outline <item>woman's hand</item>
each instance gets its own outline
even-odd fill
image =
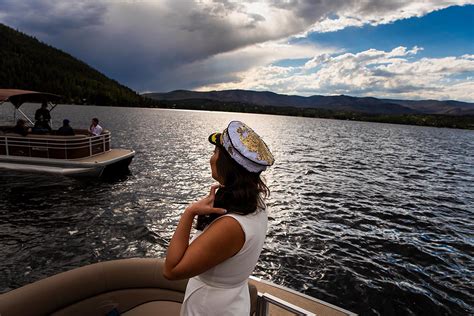
[[[222,208],[214,208],[213,206],[215,198],[216,190],[222,186],[220,184],[216,184],[211,186],[209,195],[189,205],[185,210],[185,212],[193,216],[200,215],[205,215],[215,213],[220,214],[224,214],[228,211]]]

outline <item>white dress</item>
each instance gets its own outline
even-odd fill
[[[201,274],[190,279],[186,289],[185,296],[181,309],[181,316],[193,316],[197,315],[210,316],[214,315],[225,316],[250,315],[250,299],[248,287],[248,277],[252,272],[257,262],[261,252],[266,234],[268,220],[266,210],[260,210],[256,212],[248,215],[229,214],[223,215],[232,217],[238,221],[242,228],[245,234],[245,241],[243,246],[238,253],[225,261]],[[202,232],[198,231],[191,240],[192,243]]]

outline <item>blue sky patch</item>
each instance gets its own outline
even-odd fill
[[[305,66],[303,65],[311,59],[309,58],[299,58],[297,59],[286,59],[280,60],[272,64],[273,66],[286,67],[300,67]]]
[[[423,47],[423,51],[418,52],[417,57],[429,57],[460,56],[464,54],[471,54],[474,50],[474,5],[462,6],[456,6],[434,12],[419,18],[411,18],[397,21],[393,23],[379,26],[349,27],[340,31],[324,33],[312,33],[307,38],[293,39],[292,43],[306,42],[310,41],[322,45],[333,46],[341,48],[348,52],[356,53],[372,48],[380,50],[389,51],[398,46],[404,46],[410,48],[414,46]]]

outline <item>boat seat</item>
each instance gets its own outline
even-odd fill
[[[131,258],[98,263],[82,267],[55,275],[0,295],[0,316],[35,315],[70,316],[103,316],[115,309],[122,315],[133,316],[159,315],[179,315],[179,311],[188,280],[171,281],[164,278],[162,272],[164,263],[163,259],[139,258]],[[248,284],[251,298],[251,315],[256,311],[257,291],[255,286]]]
[[[184,299],[184,293],[185,287],[182,291],[174,291],[159,289],[129,289],[105,293],[83,300],[52,313],[51,316],[73,316],[90,315],[94,316],[105,315],[115,309],[122,315],[134,315],[138,316],[147,315],[155,315],[157,311],[164,309],[171,311],[177,311],[177,313],[166,313],[161,315],[179,315],[182,300]],[[147,312],[154,310],[154,313]]]
[[[158,314],[157,312],[159,311],[159,315],[165,315],[174,316],[172,315],[180,316],[180,311],[181,303],[170,301],[151,301],[153,302],[148,302],[135,307],[130,310],[120,315],[127,316],[153,316]],[[251,303],[251,311],[250,315],[255,315],[256,310],[257,294],[257,288],[253,285],[249,284],[249,288]]]
[[[155,301],[153,302],[149,302],[138,306],[120,315],[127,316],[135,316],[162,315],[169,315],[171,316],[176,315],[180,315],[180,310],[181,304],[175,302],[165,301],[161,301],[159,302]]]
[[[183,301],[187,280],[173,281],[167,280],[162,276],[163,259],[156,259],[134,258],[96,263],[58,274],[0,295],[0,310],[1,316],[33,315],[40,315],[69,316],[80,315],[103,316],[116,307],[120,313],[126,312],[142,304],[153,301],[173,301],[179,303]]]

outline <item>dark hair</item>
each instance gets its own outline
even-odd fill
[[[270,195],[269,189],[262,180],[259,173],[250,172],[234,161],[222,146],[215,146],[219,153],[216,163],[217,172],[219,177],[223,183],[224,187],[220,188],[216,193],[216,197],[214,201],[214,207],[227,209],[227,213],[233,213],[245,215],[255,212],[259,208],[265,208],[264,199]],[[208,215],[199,215],[197,219],[196,229],[202,230],[221,215],[217,214],[210,214]]]
[[[97,125],[99,123],[99,119],[98,118],[94,118],[91,120],[97,122]]]

